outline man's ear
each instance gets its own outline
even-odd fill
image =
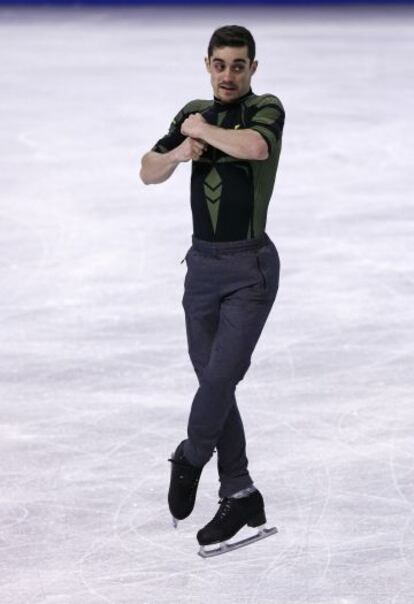
[[[256,60],[254,60],[251,67],[252,72],[251,70],[252,75],[256,72],[258,65],[258,61]]]
[[[208,57],[205,57],[204,62],[205,60],[205,65],[208,72],[210,73],[210,66]]]

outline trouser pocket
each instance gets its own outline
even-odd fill
[[[258,270],[261,276],[263,285],[263,289],[270,292],[274,290],[277,291],[279,283],[280,269],[280,262],[278,253],[274,245],[268,245],[259,249],[256,258]]]
[[[260,255],[260,249],[256,256],[256,260],[258,269],[262,279],[262,283],[265,290],[267,286],[267,281],[265,273],[265,270],[264,266],[263,261]]]

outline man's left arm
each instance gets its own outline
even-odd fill
[[[260,133],[248,128],[239,130],[227,129],[208,124],[200,113],[194,113],[187,117],[184,121],[181,127],[181,133],[192,138],[201,139],[211,146],[219,149],[230,156],[240,159],[255,160],[263,160],[267,159],[269,155],[267,142]]]

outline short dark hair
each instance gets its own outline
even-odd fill
[[[215,30],[210,40],[208,47],[208,59],[212,56],[214,49],[229,46],[238,47],[247,46],[248,50],[248,56],[251,62],[254,60],[256,51],[254,38],[253,37],[249,30],[242,26],[234,25],[226,25]]]

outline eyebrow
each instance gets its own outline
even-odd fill
[[[241,58],[233,60],[233,63],[241,63],[245,64],[246,63],[246,59]],[[214,58],[213,61],[213,62],[217,62],[224,63],[226,62],[222,59],[218,58]]]

